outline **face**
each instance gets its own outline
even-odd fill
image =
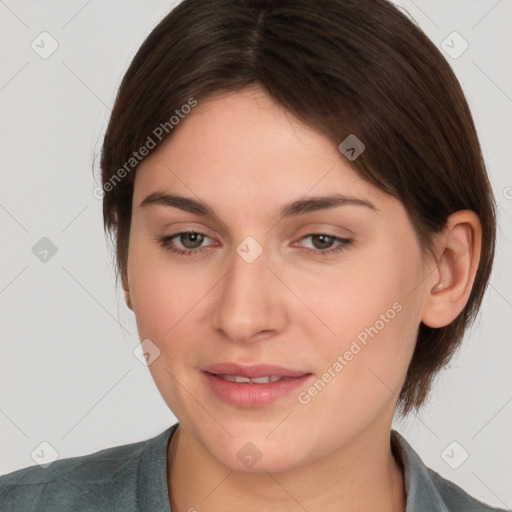
[[[127,271],[130,304],[136,316],[139,334],[150,354],[150,370],[160,393],[185,430],[215,460],[231,468],[255,471],[284,471],[329,455],[362,435],[389,430],[396,402],[412,355],[425,292],[422,283],[426,271],[415,232],[401,203],[358,177],[333,143],[286,111],[260,90],[223,94],[198,104],[159,150],[140,163],[135,180]],[[228,382],[218,375],[242,374],[255,365],[278,365],[281,369],[261,369],[259,375],[282,377],[277,383]],[[254,467],[247,466],[246,453],[262,457]],[[240,370],[211,366],[222,363],[239,364]],[[337,197],[326,204],[323,198]]]

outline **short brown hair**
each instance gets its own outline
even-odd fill
[[[126,172],[126,163],[154,130],[169,119],[170,115],[193,98],[200,101],[217,92],[236,92],[251,86],[261,86],[280,104],[304,122],[317,129],[337,145],[350,134],[355,134],[367,148],[351,165],[361,177],[400,200],[406,208],[425,253],[431,252],[433,235],[444,228],[449,215],[459,210],[471,209],[479,216],[482,227],[482,249],[480,263],[467,305],[453,322],[443,328],[432,328],[420,323],[415,350],[397,403],[402,417],[425,402],[435,375],[449,361],[478,312],[490,275],[494,253],[496,223],[495,204],[471,113],[458,80],[436,46],[405,14],[386,0],[185,0],[174,8],[152,31],[139,49],[122,80],[104,139],[101,158],[104,226],[115,244],[117,275],[125,285],[135,165],[132,172]],[[124,165],[123,178],[113,183],[112,179]],[[158,145],[173,133],[169,129]]]

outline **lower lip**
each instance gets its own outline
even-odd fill
[[[275,382],[271,382],[263,384],[251,383],[238,383],[227,381],[220,377],[206,372],[202,372],[205,377],[211,391],[219,398],[231,405],[240,407],[255,408],[267,406],[288,395],[299,388],[305,385],[306,381],[312,377],[312,373],[299,377],[291,378],[287,377]]]

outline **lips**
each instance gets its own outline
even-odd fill
[[[244,365],[228,362],[207,365],[200,370],[214,375],[246,377],[250,379],[264,377],[294,378],[301,377],[310,373],[309,371],[288,368],[276,365],[270,364]]]
[[[231,406],[247,408],[262,408],[284,399],[293,400],[293,392],[307,384],[313,377],[313,373],[300,370],[269,364],[247,365],[226,362],[206,366],[201,369],[204,381],[210,392],[219,399]]]

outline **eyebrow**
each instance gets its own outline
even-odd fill
[[[375,211],[379,211],[377,207],[369,201],[362,199],[344,195],[337,194],[335,195],[314,197],[293,201],[282,206],[279,211],[279,220],[290,217],[312,212],[346,205],[361,206]],[[158,191],[150,194],[140,203],[139,208],[151,206],[164,206],[177,208],[190,213],[202,216],[208,216],[219,219],[217,215],[212,208],[203,202],[188,197]]]

